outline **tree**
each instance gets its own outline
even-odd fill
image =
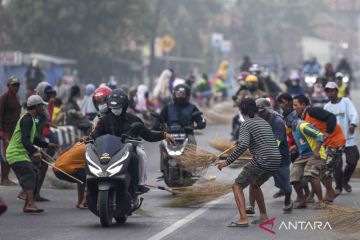
[[[90,80],[97,80],[104,76],[108,76],[112,74],[111,69],[112,64],[114,58],[119,58],[127,52],[127,47],[130,41],[145,42],[145,34],[141,31],[145,21],[147,9],[144,0],[109,0],[105,1],[89,0],[38,0],[34,1],[12,0],[9,7],[14,20],[16,33],[14,45],[25,51],[39,52],[77,59],[79,64],[80,71],[84,73],[86,78]]]

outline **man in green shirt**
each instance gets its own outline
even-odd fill
[[[27,101],[27,113],[17,122],[15,130],[13,134],[6,152],[6,159],[18,179],[21,186],[26,195],[26,199],[23,211],[26,213],[39,213],[44,211],[43,209],[39,209],[35,204],[34,199],[34,192],[37,179],[37,175],[32,162],[31,163],[30,156],[35,164],[39,163],[41,159],[41,154],[37,148],[35,148],[34,144],[40,147],[46,148],[47,147],[54,147],[53,144],[46,143],[35,137],[36,127],[34,118],[43,112],[43,105],[46,104],[39,95],[31,95]]]

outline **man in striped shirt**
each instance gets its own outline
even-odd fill
[[[233,153],[231,153],[227,160],[216,164],[220,170],[229,165],[237,159],[248,149],[249,149],[253,157],[251,161],[245,165],[242,171],[235,181],[233,188],[234,195],[240,216],[239,220],[228,225],[230,227],[245,227],[249,226],[248,218],[247,218],[245,206],[245,200],[243,191],[249,184],[251,194],[253,195],[259,207],[260,215],[259,219],[252,222],[254,224],[258,224],[268,219],[263,194],[260,188],[260,186],[268,180],[280,166],[281,160],[281,155],[270,125],[264,120],[257,115],[258,109],[256,106],[255,100],[248,98],[240,102],[240,110],[245,120],[241,125],[239,133],[239,144]]]

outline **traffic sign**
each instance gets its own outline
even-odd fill
[[[221,46],[223,39],[223,34],[219,33],[216,33],[216,32],[212,34],[211,43],[213,47],[217,48],[221,47]]]
[[[21,52],[19,51],[1,51],[0,54],[0,64],[5,65],[20,65],[22,62],[23,57]]]
[[[176,41],[169,35],[163,35],[165,36],[161,39],[160,44],[160,46],[164,52],[168,53],[172,51],[172,50],[175,46],[176,45]]]
[[[221,51],[225,53],[230,52],[232,47],[232,42],[228,40],[223,40],[221,44]]]

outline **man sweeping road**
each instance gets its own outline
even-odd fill
[[[17,122],[15,130],[13,134],[6,152],[6,159],[18,179],[21,186],[26,195],[26,200],[23,208],[23,212],[28,213],[39,213],[45,211],[36,206],[34,200],[34,193],[37,179],[37,175],[33,165],[30,159],[31,156],[35,164],[38,164],[41,159],[41,153],[37,150],[33,144],[43,148],[52,147],[56,147],[56,144],[48,143],[42,141],[35,136],[36,126],[34,118],[43,112],[43,105],[46,104],[39,95],[33,95],[28,98],[27,103],[27,113]]]
[[[281,161],[281,155],[270,125],[263,119],[257,115],[258,111],[255,100],[248,98],[242,101],[240,105],[240,110],[245,120],[240,126],[239,137],[240,141],[235,151],[231,153],[227,160],[222,162],[217,163],[219,170],[229,165],[237,159],[249,148],[250,151],[253,157],[249,163],[245,165],[239,176],[237,177],[233,186],[233,190],[240,217],[238,221],[230,223],[228,227],[246,227],[250,225],[246,214],[244,193],[243,191],[250,183],[250,192],[254,197],[258,205],[260,213],[259,219],[253,221],[252,224],[258,224],[267,220],[268,218],[263,194],[260,188],[279,168]]]

